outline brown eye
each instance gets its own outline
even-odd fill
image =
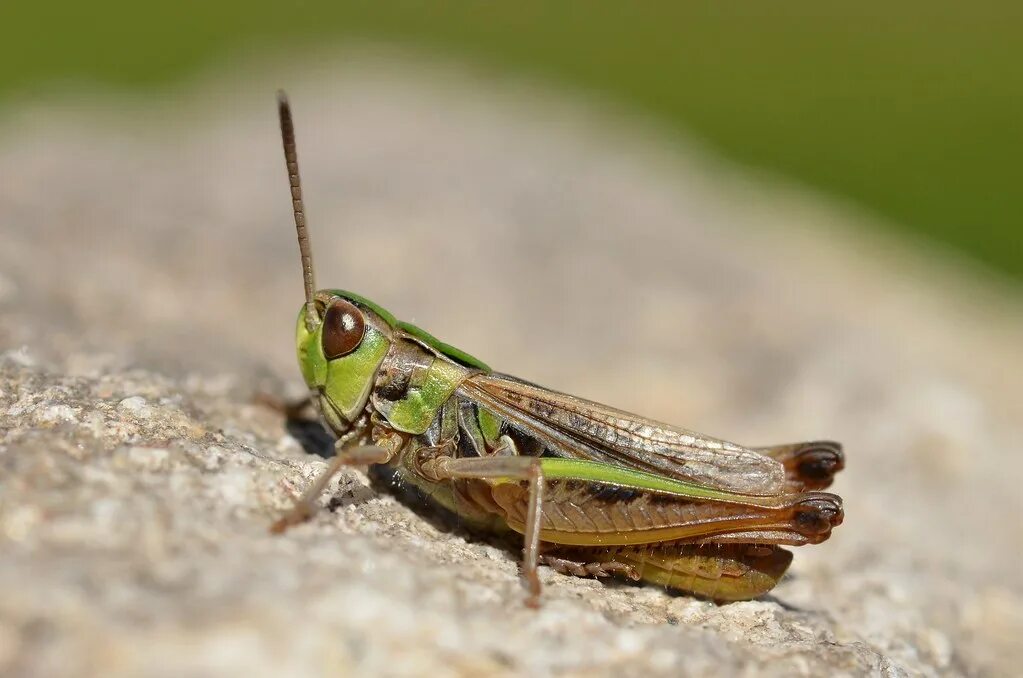
[[[327,310],[323,320],[322,345],[326,359],[333,359],[351,353],[359,346],[365,333],[365,320],[360,310],[350,302],[339,298],[333,302]]]

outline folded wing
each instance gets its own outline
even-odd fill
[[[726,491],[758,496],[778,495],[785,491],[785,467],[778,461],[736,444],[641,417],[597,403],[554,391],[501,374],[477,374],[466,380],[458,389],[460,394],[502,418],[510,426],[541,441],[551,454],[568,458],[585,459],[656,473]]]

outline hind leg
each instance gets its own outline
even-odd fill
[[[844,456],[841,444],[833,441],[812,441],[798,443],[752,448],[756,452],[775,459],[784,464],[788,483],[793,490],[820,490],[830,486],[836,474],[844,468]]]
[[[550,554],[546,554],[539,557],[539,563],[550,567],[560,574],[569,576],[603,578],[615,575],[621,575],[636,582],[641,577],[633,565],[613,560],[602,562],[596,561],[588,562],[565,558]]]

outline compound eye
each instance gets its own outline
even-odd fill
[[[325,357],[329,360],[343,356],[355,350],[360,344],[365,333],[365,319],[361,311],[354,304],[342,299],[337,299],[330,305],[324,316],[322,336],[322,345]]]

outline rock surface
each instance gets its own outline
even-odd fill
[[[1021,475],[1023,452],[1023,322],[1018,301],[950,264],[924,262],[908,244],[850,239],[847,227],[857,218],[764,178],[751,179],[689,147],[666,148],[658,133],[613,123],[528,86],[352,59],[291,85],[319,283],[355,289],[506,371],[558,388],[752,445],[828,436],[845,442],[849,463],[834,489],[846,498],[846,521],[825,545],[797,550],[790,576],[763,600],[718,606],[653,588],[566,578],[544,568],[545,604],[538,613],[524,608],[513,553],[433,526],[352,471],[335,480],[326,498],[332,509],[282,537],[269,536],[266,526],[325,464],[288,434],[279,415],[255,402],[256,394],[301,395],[291,336],[302,290],[271,95],[300,71],[216,82],[148,102],[62,100],[10,110],[0,125],[0,669],[3,675],[733,675],[1009,675],[1023,662]]]

